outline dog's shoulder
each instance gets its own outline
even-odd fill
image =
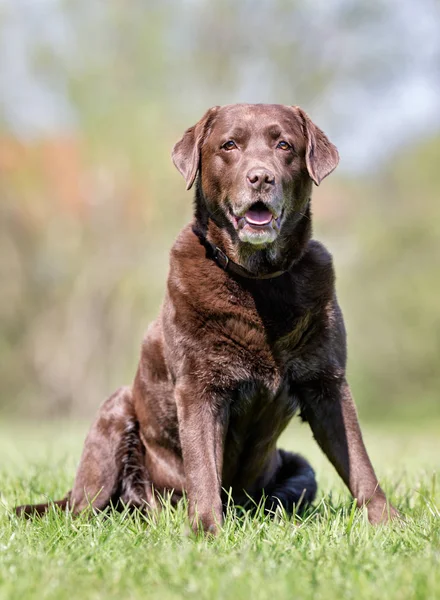
[[[311,290],[310,295],[315,301],[321,321],[324,326],[325,335],[330,343],[332,350],[332,355],[338,365],[345,365],[346,359],[346,335],[343,315],[338,303],[335,286],[335,273],[332,255],[322,243],[312,239],[308,245],[304,258],[304,267]]]
[[[294,279],[296,289],[302,304],[307,305],[327,304],[333,297],[335,292],[335,274],[332,255],[323,244],[315,240],[311,240],[308,244],[301,259],[294,266],[291,272]]]
[[[170,251],[170,255],[168,279],[168,289],[173,289],[180,291],[179,295],[193,294],[209,276],[207,269],[206,252],[189,224],[182,229],[176,239]]]
[[[205,317],[209,319],[210,313],[225,310],[228,304],[228,275],[211,260],[207,258],[205,247],[201,244],[199,239],[193,231],[192,226],[188,225],[179,234],[170,252],[170,261],[167,287],[170,300],[182,309],[196,310],[199,318]]]
[[[188,223],[179,233],[170,251],[171,260],[176,259],[181,260],[187,258],[197,259],[198,257],[202,257],[204,253],[204,249],[199,242],[197,237],[194,232],[191,223]]]
[[[308,243],[303,256],[302,264],[303,268],[313,271],[329,278],[329,280],[334,281],[334,272],[333,259],[332,255],[326,247],[320,242],[318,240],[312,239]]]
[[[177,277],[192,281],[197,280],[207,276],[207,270],[212,271],[211,267],[213,263],[206,260],[206,252],[205,247],[201,244],[199,239],[192,229],[192,224],[188,224],[179,233],[170,251],[170,269],[169,271],[170,277]]]

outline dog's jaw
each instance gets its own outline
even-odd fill
[[[311,214],[310,205],[308,205],[303,213],[297,213],[294,215],[290,215],[290,227],[286,228],[282,226],[279,234],[273,243],[260,248],[255,245],[247,243],[239,243],[237,247],[237,262],[253,273],[260,275],[265,275],[271,272],[278,271],[288,271],[303,256],[312,233],[311,222]]]
[[[311,237],[311,212],[309,199],[301,203],[301,210],[281,213],[280,230],[272,243],[258,245],[241,239],[238,232],[231,219],[225,215],[213,214],[209,212],[200,181],[196,184],[195,203],[195,219],[198,230],[213,244],[217,246],[232,260],[254,275],[263,276],[278,271],[288,271],[294,263],[300,259],[304,252]]]

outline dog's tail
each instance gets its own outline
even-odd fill
[[[70,493],[65,496],[67,497],[60,500],[45,503],[37,504],[31,504],[23,505],[15,507],[15,512],[17,516],[26,518],[30,518],[34,516],[42,516],[53,506],[59,507],[61,510],[65,510],[69,507]]]
[[[308,461],[298,454],[296,454],[278,449],[280,463],[274,479],[271,486],[265,490],[267,496],[266,505],[266,510],[275,510],[277,506],[282,506],[288,513],[301,512],[312,503],[315,498],[317,490],[317,484],[314,471]]]

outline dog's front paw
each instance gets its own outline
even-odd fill
[[[222,512],[215,511],[214,508],[206,511],[199,511],[190,517],[191,528],[195,534],[203,533],[207,535],[217,536],[221,530],[223,519]]]
[[[370,523],[374,525],[385,524],[393,520],[398,520],[402,519],[400,513],[385,498],[378,499],[372,499],[367,506],[368,518]]]

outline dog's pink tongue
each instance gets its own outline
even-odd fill
[[[258,225],[265,225],[271,222],[272,218],[272,215],[270,211],[264,208],[260,209],[251,209],[246,212],[245,216],[246,220],[249,224]]]

